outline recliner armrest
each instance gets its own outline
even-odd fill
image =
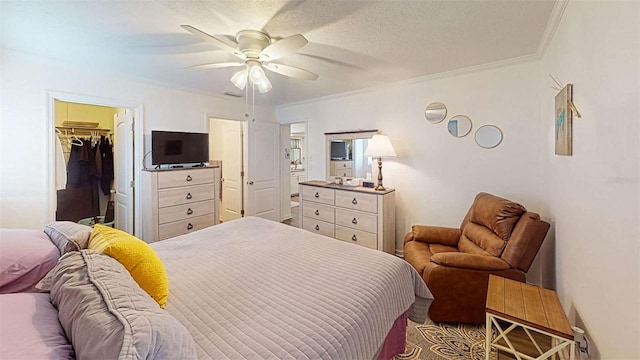
[[[435,263],[443,266],[461,268],[475,270],[506,270],[512,267],[505,261],[497,257],[459,252],[442,252],[431,256],[430,260]]]
[[[414,225],[412,227],[412,231],[407,234],[404,241],[405,244],[410,241],[418,241],[427,243],[440,244],[456,247],[461,234],[460,229],[456,228],[438,227],[434,226]]]

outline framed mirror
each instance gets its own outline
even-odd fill
[[[444,120],[447,114],[447,108],[443,103],[439,102],[432,102],[426,107],[425,112],[425,117],[427,121],[433,124],[436,124]]]
[[[371,159],[365,156],[364,153],[372,136],[378,133],[377,129],[375,130],[360,130],[330,133],[325,133],[326,137],[326,178],[331,181],[338,177],[366,178],[368,173],[372,173]]]
[[[456,115],[449,120],[447,125],[447,129],[450,134],[455,137],[460,138],[465,136],[469,134],[472,128],[472,123],[471,119],[467,116],[463,115]]]
[[[475,137],[475,141],[480,147],[488,149],[497,147],[501,143],[503,139],[503,134],[501,130],[497,126],[493,125],[484,125],[476,130]]]

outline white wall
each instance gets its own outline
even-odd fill
[[[545,182],[547,211],[555,224],[558,293],[566,309],[580,326],[586,329],[597,349],[593,358],[616,359],[640,359],[640,209],[639,174],[640,152],[639,100],[640,74],[640,1],[570,1],[554,37],[541,62],[541,121],[545,127]],[[573,157],[554,156],[554,97],[557,92],[548,74],[574,85],[574,101],[583,118],[573,119]]]
[[[310,179],[325,179],[325,133],[353,129],[377,129],[390,138],[399,157],[383,161],[384,185],[396,189],[396,247],[401,250],[403,237],[413,224],[427,224],[458,227],[477,192],[485,191],[521,202],[532,211],[542,211],[540,175],[543,146],[543,129],[538,112],[538,66],[535,61],[505,67],[431,80],[415,81],[358,93],[286,106],[276,108],[278,120],[284,124],[308,119],[308,175]],[[487,123],[498,125],[506,135],[500,147],[489,150],[477,147],[472,134],[462,138],[454,138],[447,132],[446,121],[433,125],[424,119],[424,108],[432,101],[442,101],[448,109],[447,121],[452,115],[465,114],[472,118],[474,130]]]
[[[111,74],[91,72],[67,66],[53,61],[2,49],[0,76],[2,80],[1,88],[0,131],[0,227],[10,227],[41,228],[54,217],[46,205],[52,189],[48,189],[48,152],[49,136],[55,136],[47,133],[48,122],[46,95],[46,90],[120,100],[127,103],[144,105],[144,117],[145,148],[150,149],[149,139],[151,130],[174,130],[206,132],[208,125],[208,115],[225,118],[244,119],[248,108],[243,101],[234,100],[155,85],[137,80],[123,79]],[[256,119],[260,121],[275,121],[275,112],[273,108],[256,107]],[[135,159],[135,170],[141,169],[142,159]],[[143,207],[140,211],[144,213],[149,211]]]

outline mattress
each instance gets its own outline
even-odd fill
[[[256,217],[247,217],[152,244],[164,263],[169,277],[170,291],[166,310],[185,325],[195,340],[199,358],[260,359],[373,359],[395,321],[407,311],[418,297],[427,299],[431,296],[422,279],[408,263],[394,256]]]

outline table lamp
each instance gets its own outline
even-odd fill
[[[364,154],[365,156],[377,158],[379,172],[378,175],[378,183],[374,190],[382,191],[386,190],[382,183],[383,178],[382,173],[382,157],[396,157],[396,154],[391,143],[389,139],[386,135],[374,135],[371,140]]]

